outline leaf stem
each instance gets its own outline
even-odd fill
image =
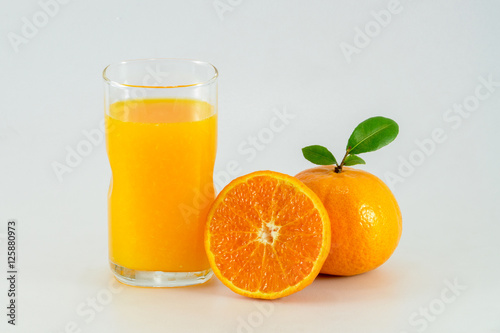
[[[342,169],[346,159],[350,152],[351,148],[349,146],[346,151],[346,153],[343,158],[339,166],[338,162],[334,170],[335,173],[339,173],[342,172]]]

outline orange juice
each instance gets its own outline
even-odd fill
[[[194,272],[206,270],[209,266],[204,250],[203,239],[205,219],[210,203],[214,200],[213,179],[213,169],[216,153],[217,121],[213,106],[206,102],[189,99],[167,98],[122,101],[110,105],[106,120],[106,135],[108,156],[112,172],[112,178],[108,196],[109,206],[109,227],[110,259],[113,263],[131,269],[143,271]]]

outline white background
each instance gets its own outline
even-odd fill
[[[263,1],[220,0],[231,9],[219,14],[212,0],[167,1],[75,0],[60,6],[52,17],[44,16],[41,5],[35,0],[16,1],[0,0],[0,89],[2,93],[0,113],[0,259],[5,269],[6,255],[5,231],[7,219],[16,218],[19,224],[18,327],[6,325],[7,280],[0,278],[0,332],[8,332],[340,332],[500,332],[499,158],[498,137],[500,94],[498,86],[472,111],[454,121],[444,119],[455,103],[472,102],[481,77],[500,83],[500,3],[496,1],[448,1],[401,0],[399,10],[380,31],[373,30],[371,40],[348,60],[340,46],[353,45],[358,29],[377,28],[372,13],[387,9],[390,1]],[[309,288],[282,300],[257,302],[234,294],[215,278],[203,286],[173,289],[148,289],[114,286],[107,263],[106,197],[110,174],[103,141],[59,182],[51,164],[65,161],[68,147],[75,149],[85,138],[83,131],[98,129],[103,116],[103,86],[100,72],[106,65],[120,60],[152,57],[192,58],[209,61],[219,68],[219,141],[216,173],[222,178],[230,160],[237,161],[239,169],[230,178],[265,168],[293,175],[312,165],[301,157],[301,147],[318,143],[332,148],[338,159],[353,128],[369,116],[384,115],[398,121],[401,133],[395,142],[380,151],[364,155],[368,165],[361,167],[388,182],[388,172],[402,177],[391,186],[402,208],[404,229],[399,247],[389,261],[374,272],[347,278],[320,276]],[[295,117],[253,157],[237,151],[252,136],[258,136],[275,115],[274,110],[284,110]],[[446,138],[427,155],[419,152],[418,142],[430,139],[435,129],[442,129]],[[18,45],[11,42],[14,34],[23,39],[23,26],[35,20],[40,27]],[[404,159],[418,163],[411,170],[400,169]],[[447,285],[455,283],[463,287],[453,293]],[[92,299],[97,299],[97,310],[89,310]]]

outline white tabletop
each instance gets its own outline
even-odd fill
[[[500,92],[500,5],[497,0],[471,1],[250,1],[234,0],[146,1],[48,0],[0,1],[0,87],[2,94],[0,113],[0,265],[7,276],[7,220],[16,218],[18,243],[17,326],[7,325],[8,280],[0,278],[0,331],[29,333],[96,332],[409,332],[500,332],[499,189],[500,185],[498,135]],[[116,285],[107,266],[107,233],[106,198],[110,173],[103,141],[96,142],[91,152],[58,179],[53,163],[64,163],[68,149],[74,149],[85,137],[84,132],[98,129],[103,116],[103,86],[100,72],[107,64],[121,60],[153,57],[196,58],[214,63],[219,69],[219,141],[216,171],[219,185],[225,185],[229,179],[256,170],[268,169],[293,174],[313,166],[300,155],[302,146],[321,143],[340,155],[354,126],[370,116],[383,115],[397,120],[401,132],[395,142],[380,151],[363,155],[368,165],[360,167],[390,183],[404,215],[404,230],[398,249],[387,263],[373,272],[349,278],[320,276],[313,284],[297,294],[276,301],[256,301],[234,294],[215,278],[203,286],[172,289],[144,289]],[[277,112],[290,114],[281,131],[273,133],[273,139],[251,152],[249,141],[267,127]]]

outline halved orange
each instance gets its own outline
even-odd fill
[[[216,198],[208,214],[205,238],[205,246],[210,264],[215,274],[225,285],[238,294],[255,298],[273,299],[287,296],[308,286],[318,274],[329,252],[331,235],[330,224],[327,212],[316,194],[296,178],[272,171],[259,171],[238,178],[229,183]]]

